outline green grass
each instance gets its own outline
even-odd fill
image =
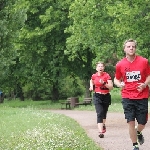
[[[84,130],[80,127],[78,123],[72,119],[63,115],[57,114],[50,112],[36,109],[29,107],[31,108],[14,108],[0,105],[0,116],[1,120],[0,129],[0,149],[5,150],[77,150],[81,149],[86,150],[100,150],[100,148],[88,137]]]
[[[59,109],[61,108],[61,104],[58,102],[59,103],[54,103],[50,101],[46,100],[47,101],[37,101],[27,100],[23,101],[15,100],[9,101],[5,100],[3,104],[0,104],[0,108],[1,106],[5,107],[20,108],[26,108],[39,109],[41,110],[46,109],[44,110],[49,109]],[[114,103],[112,99],[112,103],[109,108],[109,112],[120,112],[124,111],[122,110],[122,106],[121,101],[118,103]],[[91,105],[93,106],[87,105],[89,106],[80,105],[80,106],[73,109],[74,110],[84,110],[95,111],[95,108],[93,104]]]
[[[60,103],[53,103],[53,102],[49,100],[41,101],[35,101],[29,100],[21,101],[17,99],[15,100],[13,100],[9,101],[11,100],[7,101],[9,100],[4,100],[4,103],[0,105],[2,105],[7,107],[20,108],[30,108],[45,109],[56,109],[60,108]]]
[[[41,101],[37,101],[27,100],[23,101],[17,100],[12,100],[10,101],[4,100],[4,103],[0,105],[2,105],[7,107],[20,108],[29,108],[46,109],[60,109],[61,107],[60,101],[64,101],[66,100],[61,100],[58,102],[55,103],[49,100]],[[110,112],[120,112],[124,111],[122,109],[121,99],[120,90],[119,88],[114,88],[112,92],[111,91],[112,103],[110,106],[109,109]],[[94,105],[90,106],[79,105],[81,106],[78,107],[74,109],[77,110],[86,110],[93,111],[95,110]],[[80,101],[83,100],[83,97],[79,97]]]
[[[11,150],[42,150],[40,149],[49,150],[77,150],[81,149],[86,150],[100,150],[99,146],[96,145],[94,141],[90,139],[82,128],[77,122],[70,118],[63,115],[53,113],[49,111],[42,111],[49,109],[60,109],[60,103],[54,103],[48,100],[44,101],[39,101],[25,100],[26,101],[13,100],[9,101],[4,99],[4,103],[0,104],[0,116],[1,120],[0,129],[0,149]],[[122,108],[121,103],[115,103],[110,106],[109,111],[120,111]],[[90,106],[80,106],[79,108],[75,108],[75,110],[84,110],[95,111],[94,105]]]

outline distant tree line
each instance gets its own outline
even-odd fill
[[[89,81],[90,77],[95,71],[95,63],[100,60],[105,62],[107,65],[106,70],[113,76],[116,62],[123,57],[123,41],[130,38],[136,39],[138,43],[138,53],[150,59],[150,8],[149,1],[134,0],[130,1],[112,0],[107,1],[91,0],[31,0],[0,0],[0,64],[0,89],[5,93],[6,97],[12,99],[17,97],[22,101],[26,99],[41,100],[50,100],[57,101],[57,100],[72,96],[79,96],[83,95],[87,97],[90,95],[89,89]]]

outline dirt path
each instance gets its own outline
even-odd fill
[[[105,138],[101,139],[98,136],[98,131],[96,121],[96,115],[95,111],[85,111],[67,110],[52,110],[52,112],[63,114],[70,117],[74,119],[84,128],[87,133],[87,135],[95,141],[101,147],[105,150],[132,150],[132,144],[129,138],[126,120],[124,118],[124,114],[118,113],[108,113],[106,125],[107,127],[107,131],[105,134]],[[140,150],[150,150],[150,143],[149,145],[150,139],[149,140],[150,130],[150,122],[148,122],[145,129],[144,128],[143,134],[145,139],[145,143],[143,145],[139,146],[140,148]]]

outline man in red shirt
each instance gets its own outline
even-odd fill
[[[126,57],[119,61],[116,65],[116,71],[114,80],[114,84],[119,87],[121,88],[122,101],[125,117],[129,126],[129,133],[131,140],[133,144],[133,150],[139,150],[138,142],[141,146],[144,142],[144,138],[141,131],[144,129],[146,122],[147,124],[148,114],[148,104],[149,90],[148,85],[150,82],[150,69],[149,64],[147,59],[140,56],[136,55],[136,48],[137,44],[135,40],[131,39],[128,40],[124,42],[124,51],[126,55]],[[135,130],[135,118],[138,124],[137,127],[137,130]]]
[[[107,112],[110,104],[111,104],[111,96],[109,92],[113,89],[113,83],[109,74],[105,72],[104,71],[105,66],[103,62],[99,62],[96,64],[96,68],[97,72],[96,73],[92,75],[90,82],[90,89],[88,90],[92,91],[94,90],[93,99],[97,115],[97,123],[99,131],[99,136],[100,138],[104,138],[104,134],[106,131],[106,127],[105,125]],[[94,85],[94,89],[93,88]]]

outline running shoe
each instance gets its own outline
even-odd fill
[[[99,136],[100,138],[104,138],[104,134],[100,133]]]
[[[142,132],[137,131],[138,144],[139,143],[141,146],[144,142],[144,138],[142,134]]]
[[[136,146],[133,146],[133,150],[139,150],[139,149],[138,145],[134,145]]]
[[[106,127],[104,123],[103,128],[102,134],[103,133],[107,132],[106,131]]]

